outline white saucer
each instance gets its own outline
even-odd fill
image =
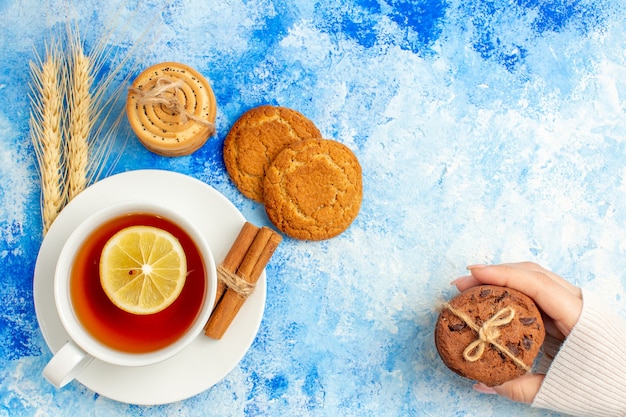
[[[34,275],[34,299],[37,318],[47,344],[54,353],[66,342],[68,336],[61,323],[56,311],[53,295],[53,273],[62,246],[72,230],[86,217],[102,206],[132,198],[138,198],[167,203],[169,207],[182,213],[200,226],[213,252],[216,264],[221,263],[246,220],[233,204],[217,191],[203,182],[182,174],[157,170],[137,170],[114,175],[96,183],[74,198],[59,215],[46,235],[39,252]],[[208,389],[228,374],[242,359],[256,336],[264,312],[266,293],[265,271],[260,278],[253,293],[245,303],[224,337],[218,341],[201,335],[187,348],[175,356],[158,364],[142,367],[120,367],[95,360],[79,375],[78,380],[93,391],[112,399],[126,403],[147,405],[164,404],[186,399]]]

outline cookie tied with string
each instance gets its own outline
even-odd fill
[[[529,372],[545,338],[545,330],[540,312],[531,298],[516,290],[496,286],[485,285],[470,288],[443,305],[435,329],[435,344],[441,358],[446,366],[460,375],[470,379],[482,382],[489,386],[496,386]]]
[[[165,62],[153,66],[143,71],[134,81],[128,93],[126,111],[130,125],[140,141],[146,148],[155,153],[166,156],[181,156],[190,154],[200,148],[215,131],[216,103],[214,94],[208,81],[197,71],[184,64],[172,62]]]

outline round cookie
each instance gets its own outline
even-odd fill
[[[247,197],[258,202],[263,202],[263,181],[267,168],[276,155],[287,145],[304,139],[321,137],[320,132],[313,122],[297,111],[284,107],[264,105],[249,110],[242,115],[234,124],[227,135],[224,144],[224,161],[228,172],[236,187]]]
[[[216,103],[214,94],[209,83],[200,73],[186,65],[174,62],[165,62],[153,66],[143,71],[134,81],[129,91],[126,104],[126,113],[131,126],[141,143],[152,152],[166,156],[179,156],[191,154],[202,146],[215,131]]]
[[[529,372],[545,337],[545,331],[540,312],[531,298],[516,290],[496,286],[484,285],[471,288],[463,292],[444,305],[437,322],[435,330],[435,343],[440,356],[447,367],[460,375],[483,383],[489,386],[496,386]],[[479,331],[483,338],[479,337]]]
[[[267,169],[264,181],[264,199],[266,212],[270,220],[277,228],[290,237],[303,240],[322,240],[336,236],[348,228],[359,212],[362,198],[362,176],[361,167],[356,157],[348,147],[334,140],[318,139],[307,139],[289,145],[278,154]]]

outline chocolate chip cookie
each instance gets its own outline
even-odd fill
[[[529,372],[544,340],[545,330],[540,312],[531,298],[516,290],[496,286],[484,285],[471,288],[463,292],[444,305],[437,321],[435,331],[435,344],[444,364],[459,375],[482,382],[489,386],[496,386]]]

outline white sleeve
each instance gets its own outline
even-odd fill
[[[563,343],[548,369],[543,383],[533,402],[532,406],[585,417],[626,417],[626,322],[622,317],[604,307],[602,301],[583,290],[583,307],[580,318],[570,334]]]

